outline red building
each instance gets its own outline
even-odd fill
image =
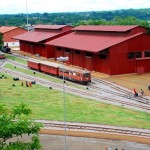
[[[16,36],[20,34],[22,34],[28,31],[24,29],[19,27],[9,26],[1,26],[0,28],[0,32],[1,32],[3,36],[3,40],[6,46],[6,43],[10,46],[16,45],[16,40],[12,38],[12,37]],[[17,43],[19,43],[18,41]],[[17,45],[18,47],[18,44]]]
[[[54,46],[48,45],[46,47],[45,43],[54,39],[62,36],[67,34],[71,32],[72,27],[71,26],[63,25],[36,25],[34,28],[34,30],[14,37],[12,38],[19,40],[20,44],[20,50],[26,52],[33,54],[39,54],[41,56],[48,58],[53,58],[55,56],[54,53],[55,51]]]
[[[123,74],[136,73],[143,73],[150,72],[150,35],[146,34],[147,29],[140,26],[133,25],[131,26],[79,26],[72,29],[74,32],[71,33],[64,36],[51,41],[46,43],[48,45],[55,46],[55,58],[62,56],[68,56],[69,58],[67,63],[73,65],[82,67],[82,68],[111,75]]]

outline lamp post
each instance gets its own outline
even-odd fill
[[[63,56],[57,58],[57,60],[61,62],[63,62],[63,69],[62,67],[63,71],[63,91],[64,105],[64,150],[67,150],[67,146],[66,137],[66,103],[65,90],[65,84],[64,71],[64,62],[68,61],[70,59],[67,57],[61,57]]]

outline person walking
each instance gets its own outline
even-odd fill
[[[141,98],[144,94],[144,92],[142,88],[141,91]]]

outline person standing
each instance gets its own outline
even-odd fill
[[[138,92],[137,94],[135,87],[134,90],[134,95],[135,97],[138,96]]]

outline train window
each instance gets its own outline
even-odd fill
[[[137,58],[141,58],[142,56],[142,52],[129,52],[128,55],[128,59]]]
[[[90,52],[86,52],[86,56],[88,57],[92,57],[92,53]]]
[[[70,53],[70,49],[65,49],[65,52]]]
[[[149,51],[145,51],[144,54],[145,57],[150,57],[150,49]]]
[[[55,48],[59,51],[61,50],[61,47],[59,47]]]
[[[80,51],[79,50],[75,50],[75,54],[80,54]]]
[[[84,73],[84,77],[87,78],[91,75],[88,73]]]

